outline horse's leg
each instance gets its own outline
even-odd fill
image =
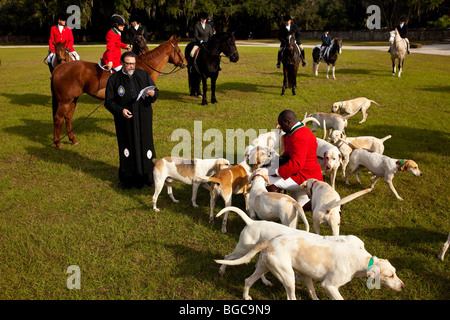
[[[396,70],[395,59],[392,59],[392,76],[396,76],[395,75]]]
[[[326,78],[329,79],[329,74],[330,66],[328,63],[327,66]]]
[[[218,72],[212,76],[211,79],[211,103],[215,104],[217,101],[215,94],[216,85],[216,81],[218,77]]]
[[[403,60],[401,57],[399,60],[398,67],[398,71],[399,69],[398,73],[398,77],[401,77],[403,66]]]
[[[202,86],[203,90],[202,91],[203,96],[202,97],[202,101],[201,105],[206,105],[208,104],[206,96],[207,94],[207,78],[204,76],[201,77]]]
[[[332,68],[332,75],[333,79],[336,79],[335,74],[335,66],[333,63]]]
[[[54,136],[53,141],[58,149],[61,149],[60,136],[62,125],[64,121],[65,115],[69,107],[69,104],[66,104],[60,103],[59,102],[57,111],[55,112],[54,119]]]
[[[74,136],[73,130],[72,123],[73,116],[76,108],[76,99],[70,104],[69,108],[68,112],[67,112],[65,117],[66,127],[68,133],[68,137],[69,139],[73,144],[74,145],[78,145],[78,143]]]
[[[282,91],[281,96],[283,96],[285,92],[285,90],[287,87],[287,77],[285,68],[283,68],[283,80]]]
[[[296,95],[296,90],[295,90],[297,87],[296,81],[297,71],[298,71],[297,68],[299,67],[295,67],[292,73],[293,73],[292,76],[292,94],[295,95]]]

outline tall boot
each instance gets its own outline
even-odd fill
[[[301,50],[302,68],[303,66],[304,68],[307,64],[306,60],[305,59],[305,55],[304,50]]]

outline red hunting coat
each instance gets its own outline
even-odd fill
[[[121,65],[120,60],[121,54],[121,49],[127,48],[127,44],[122,43],[121,39],[121,35],[118,31],[114,29],[109,30],[106,36],[106,50],[103,55],[103,62],[106,66],[109,62],[113,62],[113,69]]]
[[[62,30],[62,32],[60,32],[58,27],[57,25],[51,27],[49,42],[49,47],[52,51],[52,53],[55,53],[55,48],[52,42],[52,41],[56,43],[58,42],[62,42],[66,41],[66,48],[69,48],[70,52],[74,51],[73,47],[74,43],[74,40],[72,31],[69,27],[65,26]]]
[[[286,134],[284,139],[285,149],[282,156],[289,157],[289,161],[278,168],[278,174],[285,180],[291,177],[298,185],[308,179],[313,178],[323,181],[322,171],[317,159],[317,143],[316,138],[310,129],[300,123],[301,126],[296,125],[292,128],[290,133]]]

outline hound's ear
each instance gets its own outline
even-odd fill
[[[404,172],[406,172],[408,169],[409,164],[409,160],[404,160],[403,166],[401,167],[401,171]]]
[[[342,164],[343,162],[342,155],[343,154],[339,153],[339,163]]]
[[[300,185],[299,187],[302,189],[306,188],[307,186],[307,181],[305,181],[301,184]]]

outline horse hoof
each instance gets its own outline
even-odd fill
[[[214,104],[218,103],[219,102],[215,99],[211,99],[211,103]]]
[[[209,104],[205,101],[202,101],[201,105],[204,106]]]

